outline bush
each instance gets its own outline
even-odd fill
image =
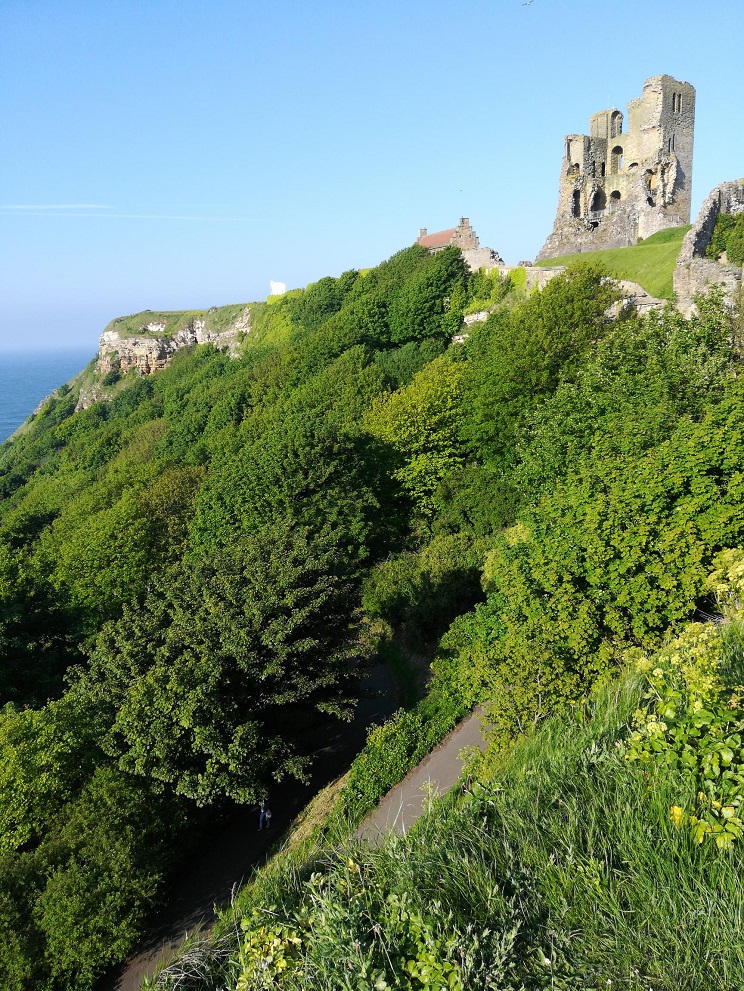
[[[725,251],[729,264],[740,266],[744,264],[744,214],[733,215],[720,213],[717,218],[711,240],[706,251],[707,256],[717,261]]]

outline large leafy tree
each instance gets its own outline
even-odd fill
[[[441,336],[449,336],[457,330],[461,321],[461,309],[464,299],[463,295],[468,278],[468,272],[459,249],[448,247],[436,255],[425,260],[420,269],[403,283],[393,297],[389,313],[390,336],[392,341],[401,344],[409,341]]]
[[[561,381],[573,380],[588,348],[606,333],[612,323],[606,311],[618,297],[616,288],[599,267],[587,266],[569,271],[551,280],[543,290],[535,293],[513,308],[497,310],[468,344],[468,372],[465,382],[465,408],[468,412],[462,423],[462,432],[479,458],[502,460],[507,457],[527,413],[551,395]]]
[[[232,547],[193,563],[183,563],[154,584],[142,607],[127,607],[122,621],[105,626],[97,641],[85,683],[111,714],[111,728],[103,744],[125,770],[156,780],[203,805],[226,795],[243,803],[261,797],[271,776],[301,775],[309,760],[302,732],[318,722],[319,713],[350,716],[353,705],[349,683],[355,591],[329,527],[311,536],[309,530],[281,520],[238,539]]]

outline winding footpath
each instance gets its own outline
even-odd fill
[[[241,809],[222,823],[217,831],[206,839],[182,868],[169,890],[169,904],[151,922],[150,935],[126,964],[100,981],[95,991],[139,991],[144,978],[153,974],[158,966],[172,959],[185,936],[208,931],[214,922],[214,908],[229,903],[232,893],[249,875],[253,868],[265,862],[276,839],[276,829],[258,832],[256,811]],[[433,794],[444,794],[456,785],[462,774],[462,752],[467,748],[485,749],[482,714],[477,711],[463,721],[387,795],[356,831],[356,835],[371,845],[379,844],[391,830],[403,835],[423,813]],[[340,727],[338,733],[316,757],[316,771],[310,784],[301,787],[289,779],[277,787],[271,801],[274,825],[289,823],[321,788],[345,771],[363,744],[368,725],[390,714],[395,695],[394,686],[381,684],[390,674],[379,671],[378,677],[379,696],[363,705],[362,717],[350,727]]]

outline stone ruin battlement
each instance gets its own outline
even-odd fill
[[[625,131],[623,114],[615,108],[597,112],[590,118],[588,135],[574,134],[565,136],[559,188],[559,202],[553,230],[538,255],[537,260],[576,252],[630,246],[660,230],[689,223],[690,215],[695,106],[695,88],[666,74],[646,79],[641,97],[628,102],[628,125]]]

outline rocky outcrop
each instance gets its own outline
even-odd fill
[[[732,301],[742,285],[742,268],[723,261],[717,261],[706,257],[718,216],[722,213],[734,215],[744,213],[744,180],[740,179],[721,184],[713,189],[704,202],[694,224],[685,237],[677,261],[673,277],[673,284],[679,310],[689,316],[695,309],[694,296],[707,292],[713,285],[721,285],[726,298]]]
[[[150,375],[166,367],[179,349],[189,345],[210,343],[221,349],[234,353],[240,340],[251,328],[251,310],[247,305],[236,320],[224,330],[218,332],[210,329],[206,317],[195,317],[184,327],[169,335],[165,332],[167,324],[156,319],[143,325],[140,335],[123,335],[115,329],[106,329],[100,337],[99,346],[98,371],[104,376],[113,371],[126,372],[135,368],[141,375]]]

